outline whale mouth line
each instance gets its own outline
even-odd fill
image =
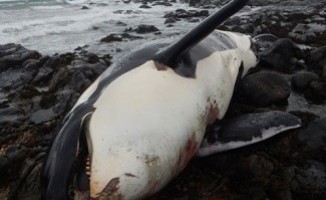
[[[77,153],[76,151],[77,158],[75,162],[75,166],[73,170],[72,171],[71,177],[70,186],[73,190],[72,192],[71,190],[70,195],[69,195],[71,199],[80,200],[86,200],[90,199],[90,186],[92,159],[91,155],[92,149],[90,144],[87,140],[87,136],[88,136],[87,132],[89,123],[90,115],[88,115],[83,126],[85,131],[81,134],[79,140],[78,144]]]

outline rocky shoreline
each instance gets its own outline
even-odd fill
[[[252,0],[248,6],[255,8],[255,12],[246,12],[230,18],[219,29],[241,32],[254,36],[264,33],[273,34],[270,41],[258,47],[261,60],[259,66],[241,81],[236,89],[227,117],[231,117],[243,113],[260,112],[270,110],[286,110],[301,118],[303,125],[300,129],[287,132],[262,143],[204,158],[194,159],[178,177],[164,189],[149,199],[270,199],[283,200],[326,199],[326,58],[326,1],[308,0],[288,0]],[[25,48],[18,44],[2,44],[0,48],[0,141],[0,199],[40,199],[40,187],[39,174],[46,151],[64,116],[72,107],[83,91],[109,66],[116,55],[111,52],[102,55],[98,55],[81,48],[72,53],[48,56]],[[228,1],[206,0],[188,0],[187,3],[202,10],[176,10],[161,17],[166,23],[167,28],[172,28],[176,22],[191,23],[197,22],[208,15],[208,9],[218,6]],[[159,30],[154,26],[138,25],[119,34],[113,33],[102,39],[102,43],[120,43],[143,38],[148,34],[159,34],[165,30]],[[145,0],[136,2],[150,10],[152,6],[173,6],[174,1],[158,1]]]

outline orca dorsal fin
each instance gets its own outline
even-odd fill
[[[203,39],[215,30],[215,28],[246,5],[249,0],[233,0],[224,6],[216,12],[207,18],[199,24],[192,30],[187,33],[180,39],[166,48],[159,52],[154,56],[153,60],[159,63],[174,69],[178,68],[183,55],[188,52],[191,48],[197,44]]]

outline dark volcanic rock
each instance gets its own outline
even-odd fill
[[[275,72],[262,71],[257,73],[251,74],[243,78],[240,83],[239,90],[238,90],[244,101],[253,105],[262,106],[267,106],[273,104],[282,104],[286,102],[289,96],[291,91],[290,86],[286,79],[279,74]]]
[[[9,43],[11,44],[0,45],[0,72],[7,70],[7,69],[17,67],[25,61],[29,59],[37,59],[41,56],[38,52],[25,49],[25,48],[20,45],[15,45],[17,44]]]
[[[145,25],[143,24],[138,26],[134,29],[132,30],[139,34],[143,34],[155,32],[159,31],[159,29],[152,25]]]
[[[317,70],[324,70],[322,69],[326,67],[326,46],[322,46],[322,47],[316,49],[310,52],[309,64],[312,69]]]
[[[123,39],[127,39],[132,40],[141,39],[144,37],[128,34],[130,33],[124,33],[120,34],[111,34],[105,37],[100,40],[102,42],[108,42],[108,43],[116,41],[123,41]]]
[[[260,56],[259,57],[259,64],[263,67],[269,68],[271,69],[289,73],[290,72],[292,72],[296,65],[297,61],[297,59],[302,59],[303,57],[303,51],[292,41],[286,38],[285,38],[277,40],[270,48],[269,48],[262,52]]]
[[[326,102],[326,81],[322,80],[319,79],[319,80],[312,81],[309,88],[305,93],[305,97],[315,103],[320,104],[325,104]]]
[[[283,0],[279,1],[274,0],[268,1],[259,1],[250,1],[249,5],[260,6],[257,10],[245,14],[245,17],[234,16],[227,20],[224,24],[219,27],[220,29],[236,31],[241,31],[242,33],[246,33],[254,35],[265,33],[270,33],[275,35],[280,38],[286,38],[288,37],[294,41],[301,44],[307,44],[315,46],[321,46],[325,45],[326,39],[325,17],[326,3],[325,1],[320,1],[316,0],[312,1],[304,0],[303,1],[299,0],[287,1]],[[214,1],[217,6],[221,3],[217,1]]]
[[[120,35],[124,38],[131,40],[142,39],[143,37],[135,35],[132,35],[128,33],[123,33]]]
[[[3,186],[13,181],[25,181],[19,177],[19,172],[25,159],[33,157],[30,153],[36,146],[48,145],[55,131],[55,127],[74,104],[80,95],[107,67],[106,63],[110,61],[110,56],[100,57],[91,53],[87,53],[84,55],[66,54],[42,57],[38,52],[28,50],[19,45],[12,44],[0,45],[0,58],[2,67],[0,73],[0,78],[2,82],[0,86],[0,172],[1,179],[0,184]],[[37,162],[40,164],[41,160]]]
[[[325,103],[326,101],[326,61],[325,57],[326,53],[326,46],[322,46],[322,47],[315,49],[310,52],[310,56],[308,60],[308,64],[309,68],[319,74],[320,79],[312,81],[308,90],[305,94],[305,97],[310,100],[316,103]]]
[[[306,145],[306,148],[313,150],[322,150],[320,155],[322,156],[321,158],[325,157],[326,159],[326,155],[322,155],[323,151],[323,149],[319,149],[326,147],[326,114],[325,112],[325,117],[316,120],[311,123],[305,130],[301,131],[299,135],[299,139]]]
[[[116,34],[111,34],[105,37],[100,40],[102,42],[106,42],[108,43],[118,41],[122,41],[122,37],[120,35]]]
[[[89,7],[85,6],[84,6],[80,9],[84,10],[91,9]]]
[[[189,11],[182,9],[178,9],[174,12],[172,12],[165,14],[164,18],[172,18],[170,17],[177,19],[187,19],[195,17],[205,17],[209,16],[209,11],[207,10],[199,10],[201,11],[193,10],[187,10]]]
[[[152,6],[172,6],[172,4],[171,3],[162,1],[162,2],[159,1],[154,3],[153,2]]]
[[[311,82],[318,79],[318,75],[314,74],[316,73],[305,71],[300,71],[293,76],[292,81],[292,86],[296,89],[300,90],[304,90],[308,88],[310,86]]]
[[[152,7],[147,5],[148,4],[144,4],[142,5],[138,8],[143,8],[148,9]]]
[[[164,23],[165,24],[169,24],[174,23],[178,21],[177,19],[173,17],[170,17],[166,19]]]

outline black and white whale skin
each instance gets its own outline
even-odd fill
[[[226,112],[231,99],[236,81],[240,71],[246,72],[257,64],[257,59],[252,49],[252,42],[249,36],[237,33],[214,30],[217,25],[244,6],[247,1],[235,0],[207,19],[196,28],[174,43],[167,40],[157,41],[135,50],[128,55],[122,58],[101,75],[81,96],[74,107],[68,114],[62,124],[62,128],[55,138],[44,165],[43,176],[43,199],[51,200],[76,199],[105,199],[109,200],[136,199],[141,199],[153,194],[163,187],[184,168],[193,157],[197,155],[202,142],[204,142],[202,154],[207,155],[221,150],[215,146],[220,142],[204,139],[206,126],[212,123],[217,119],[222,119]],[[300,126],[299,118],[289,117],[295,121],[289,125],[286,121],[281,131]],[[73,184],[75,195],[69,195],[69,188]],[[259,138],[260,132],[256,130],[254,137]],[[262,127],[269,128],[271,123],[267,123]],[[234,145],[222,150],[238,147]],[[280,131],[274,131],[269,137]],[[271,125],[279,126],[282,122]]]

